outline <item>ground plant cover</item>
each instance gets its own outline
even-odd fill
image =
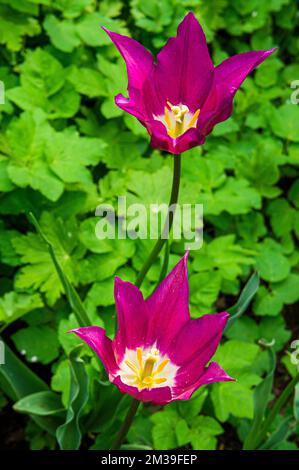
[[[119,444],[122,449],[166,450],[177,449],[212,450],[267,449],[298,450],[299,388],[298,383],[299,345],[299,60],[299,10],[296,0],[99,0],[0,0],[0,402],[0,447],[6,449],[110,449],[133,401],[130,394],[124,394],[109,380],[104,365],[80,337],[66,331],[89,325],[104,328],[111,339],[115,336],[117,314],[114,295],[115,277],[135,283],[157,240],[146,237],[97,238],[95,230],[100,218],[95,212],[98,206],[115,207],[117,218],[126,217],[119,205],[119,196],[125,197],[126,205],[143,204],[149,213],[151,204],[168,204],[175,156],[151,146],[148,132],[137,119],[115,105],[115,95],[128,96],[126,64],[103,27],[141,42],[155,56],[171,36],[175,36],[179,24],[191,10],[204,30],[214,65],[234,55],[255,50],[276,50],[248,76],[235,96],[232,116],[215,127],[204,143],[181,153],[181,178],[178,203],[203,206],[203,245],[188,254],[189,304],[191,319],[226,311],[231,315],[213,359],[236,381],[223,381],[199,387],[189,399],[167,403],[148,401],[139,406],[130,429]],[[167,275],[186,258],[185,239],[169,238],[145,275],[140,289],[147,299]]]

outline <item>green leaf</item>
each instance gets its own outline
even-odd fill
[[[260,280],[258,275],[255,271],[252,275],[244,287],[238,300],[236,304],[228,309],[228,311],[231,315],[228,321],[225,332],[234,324],[234,323],[246,310],[252,299],[256,293],[258,289]]]
[[[0,386],[11,399],[16,401],[26,396],[40,392],[48,391],[48,385],[34,373],[25,365],[20,360],[5,343],[5,362],[0,367]],[[52,416],[43,416],[31,415],[32,419],[36,422],[36,424],[49,433],[54,435],[57,425],[58,425],[57,418]]]
[[[275,355],[272,349],[268,349],[269,359],[269,370],[266,376],[262,381],[256,388],[254,392],[254,414],[253,419],[250,430],[244,442],[244,450],[253,449],[255,448],[259,438],[259,434],[263,421],[266,408],[270,399],[273,383],[274,374],[276,366],[276,360]]]
[[[299,299],[298,284],[299,280],[299,276],[295,273],[291,273],[286,279],[280,282],[274,283],[271,284],[269,290],[265,286],[261,286],[257,294],[254,305],[254,312],[258,315],[265,315],[274,316],[278,314],[282,309],[284,304],[288,305],[294,303]]]
[[[12,182],[9,177],[7,169],[9,161],[8,159],[0,156],[0,191],[4,192],[8,192],[14,189],[14,186]]]
[[[179,447],[184,446],[190,442],[191,440],[191,431],[187,423],[184,419],[179,419],[176,423],[175,428],[175,432],[178,444]]]
[[[272,282],[276,282],[284,280],[288,275],[290,271],[290,265],[286,257],[282,254],[282,250],[280,245],[270,239],[266,239],[260,246],[260,253],[257,259],[256,267],[262,279]]]
[[[289,140],[287,141],[299,142],[299,107],[292,104],[285,104],[278,108],[272,107],[271,113],[269,117],[269,123],[275,135],[282,138]]]
[[[276,199],[270,203],[267,209],[267,213],[269,214],[271,222],[272,227],[274,232],[277,237],[280,237],[289,233],[293,229],[294,221],[296,210],[290,206],[286,199]]]
[[[238,381],[234,383],[225,383],[214,384],[212,389],[211,396],[215,411],[216,417],[223,422],[227,420],[230,414],[239,417],[253,418],[253,403],[252,386],[258,384],[260,379],[256,374],[252,372],[252,365],[256,360],[259,349],[257,345],[246,342],[231,340],[220,346],[217,351],[213,359],[220,364],[223,369]]]
[[[65,423],[58,428],[56,432],[56,436],[61,450],[77,450],[80,446],[82,435],[80,424],[80,419],[85,405],[88,399],[88,388],[89,380],[85,369],[83,360],[79,356],[81,349],[81,345],[72,351],[69,357],[69,364],[71,375],[71,380],[70,393],[67,414]]]
[[[277,449],[278,445],[280,444],[287,439],[287,437],[291,434],[292,428],[292,421],[291,423],[292,418],[290,417],[286,417],[282,422],[278,428],[279,429],[275,430],[265,443],[261,446],[260,445],[259,450],[272,450]]]
[[[8,49],[12,51],[18,51],[22,48],[24,36],[28,35],[30,37],[34,36],[40,33],[40,27],[37,20],[22,13],[17,12],[11,9],[4,6],[0,5],[0,44],[6,44]]]
[[[158,412],[153,414],[150,419],[154,423],[152,431],[152,435],[154,444],[154,448],[162,450],[175,449],[178,445],[178,444],[175,432],[175,428],[178,418],[176,412],[173,410],[165,409],[164,411]]]
[[[90,303],[95,306],[104,306],[106,307],[114,304],[114,278],[110,278],[99,282],[95,282],[91,288],[88,292],[86,300],[88,305]]]
[[[38,326],[32,326],[20,329],[11,336],[19,352],[25,356],[28,361],[33,362],[40,362],[44,364],[48,364],[58,357],[59,353],[59,345],[56,332],[55,330],[46,325],[42,325]]]
[[[80,18],[80,20],[77,24],[77,31],[83,42],[89,46],[97,47],[98,46],[111,45],[111,42],[108,36],[99,26],[103,26],[110,30],[110,29],[120,34],[128,35],[128,31],[125,27],[123,22],[119,20],[112,20],[108,18],[103,16],[99,13],[95,12],[91,12],[86,14]]]
[[[298,420],[299,422],[299,385],[298,383],[295,387],[294,403],[293,406],[294,412],[294,416],[297,422]]]
[[[68,75],[68,79],[74,87],[76,91],[91,98],[99,97],[107,95],[107,91],[105,85],[102,74],[94,69],[85,67],[80,68],[76,67],[72,67],[70,74]]]
[[[43,26],[49,37],[54,46],[61,51],[69,53],[73,51],[76,47],[80,45],[81,41],[78,35],[77,31],[76,26],[73,22],[66,20],[60,21],[53,15],[47,15],[44,21]]]
[[[217,270],[224,279],[233,280],[242,273],[242,265],[252,265],[254,262],[254,258],[255,252],[239,245],[235,243],[235,235],[230,234],[223,236],[217,237],[209,243],[205,243],[200,251],[195,256],[193,267],[195,271],[204,271]]]
[[[51,391],[43,391],[28,395],[16,402],[13,407],[15,410],[21,413],[38,415],[39,416],[43,416],[58,415],[65,410],[63,406],[62,406],[60,397],[55,393]]]
[[[50,169],[62,180],[68,183],[73,183],[77,182],[86,183],[91,183],[91,176],[89,171],[86,167],[90,165],[95,166],[100,160],[106,144],[100,139],[84,137],[80,137],[78,133],[69,127],[66,131],[52,134],[51,138],[46,144],[45,152]]]
[[[7,395],[14,400],[17,400],[33,393],[49,390],[47,384],[35,374],[25,365],[22,362],[4,342],[5,346],[5,362],[0,367],[0,382],[2,387]]]
[[[236,179],[228,177],[224,185],[222,186],[213,193],[208,193],[200,195],[198,202],[204,205],[206,214],[219,215],[222,211],[226,211],[233,215],[240,214],[245,214],[254,208],[258,210],[261,206],[261,199],[259,193],[252,187],[249,184],[245,179]]]
[[[215,272],[204,272],[202,273],[198,273],[191,275],[189,279],[190,293],[190,299],[192,304],[196,305],[197,309],[197,316],[200,311],[210,307],[215,302],[218,297],[220,291],[221,285],[221,277],[219,273]]]
[[[19,232],[15,230],[2,230],[0,227],[0,259],[2,263],[7,264],[11,266],[16,266],[20,263],[20,259],[15,250],[13,246],[13,239],[19,237]]]
[[[17,319],[38,308],[43,307],[43,303],[39,294],[32,294],[20,293],[13,291],[5,294],[0,300],[0,323],[3,322],[7,325],[17,320]]]
[[[191,430],[191,440],[192,446],[194,450],[216,450],[217,441],[215,437],[223,433],[223,429],[217,421],[211,417],[205,416],[199,416],[194,419]]]
[[[43,232],[39,224],[32,213],[30,215],[31,220],[43,241],[46,245],[58,276],[64,289],[66,295],[69,303],[71,307],[76,315],[78,321],[81,326],[86,326],[90,324],[88,316],[77,292],[72,285],[64,271],[64,270],[57,257],[54,250],[53,245]],[[73,238],[70,236],[67,238]]]
[[[63,67],[59,61],[52,55],[45,50],[40,48],[37,48],[33,50],[28,50],[24,63],[20,66],[21,76],[21,84],[25,87],[30,85],[38,89],[40,93],[44,94],[48,97],[58,92],[63,86],[65,82],[65,75]]]
[[[7,169],[10,179],[17,185],[23,188],[30,185],[33,189],[38,190],[50,200],[55,201],[61,196],[64,188],[63,184],[49,168],[43,154],[45,140],[51,136],[51,127],[47,124],[44,113],[37,111],[33,113],[23,113],[19,119],[12,122],[7,131],[11,159]]]

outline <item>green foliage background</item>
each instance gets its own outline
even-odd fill
[[[146,406],[139,414],[127,438],[130,445],[169,449],[190,445],[195,449],[238,448],[246,435],[253,412],[253,390],[268,369],[267,355],[257,344],[258,339],[274,340],[279,360],[275,391],[279,392],[295,372],[289,358],[291,338],[299,335],[295,304],[299,299],[298,245],[299,229],[299,105],[290,104],[292,82],[299,79],[298,6],[294,0],[132,0],[0,0],[0,78],[5,86],[5,104],[0,105],[1,134],[0,139],[0,322],[5,340],[23,356],[23,360],[41,375],[61,398],[59,415],[68,405],[71,376],[67,357],[80,340],[64,332],[78,325],[67,303],[54,267],[43,242],[35,232],[26,215],[31,209],[39,220],[71,282],[76,286],[95,325],[104,326],[112,336],[115,322],[113,283],[115,274],[132,282],[154,243],[148,240],[98,241],[94,234],[96,206],[102,202],[116,204],[118,195],[126,195],[128,202],[167,203],[171,181],[171,159],[150,148],[148,135],[138,122],[115,106],[114,95],[126,91],[126,71],[121,59],[100,25],[134,37],[155,53],[175,31],[184,14],[192,9],[205,30],[215,64],[235,53],[278,46],[279,50],[248,78],[236,96],[233,117],[216,128],[203,147],[194,149],[183,155],[182,183],[180,203],[204,203],[204,244],[201,250],[191,252],[189,267],[192,317],[232,306],[243,284],[255,268],[260,272],[262,284],[250,310],[229,330],[216,358],[228,373],[239,380],[234,384],[222,383],[200,389],[189,402],[172,404],[162,411]],[[86,364],[89,399],[80,405],[83,445],[94,449],[107,448],[129,402],[112,386],[107,385],[103,368],[96,362],[88,348],[84,346],[81,355]],[[26,435],[32,449],[55,448],[55,438],[39,426],[36,420],[28,419]],[[142,290],[148,296],[159,277],[161,259],[151,269]],[[184,251],[183,244],[175,242],[171,247],[170,268],[176,263]],[[279,448],[297,449],[295,432],[289,434]],[[6,406],[7,394],[0,393],[0,407]],[[28,405],[15,409],[28,413]],[[275,426],[284,418],[278,417]]]

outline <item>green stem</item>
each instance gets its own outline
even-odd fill
[[[136,280],[135,285],[138,287],[140,287],[148,271],[157,258],[167,239],[172,227],[174,216],[174,210],[172,206],[177,203],[178,198],[180,181],[181,169],[181,155],[175,155],[173,158],[173,176],[172,187],[168,211],[164,227],[161,234],[149,256],[145,262]]]
[[[258,437],[255,448],[257,448],[262,442],[268,430],[276,416],[288,400],[295,386],[299,380],[299,372],[289,383],[279,397],[272,408],[265,421],[263,425],[260,433]]]
[[[166,220],[161,234],[148,258],[144,264],[135,283],[136,287],[140,287],[149,269],[155,261],[168,238],[168,236],[172,227],[174,216],[174,209],[172,205],[176,204],[178,200],[181,170],[181,155],[177,155],[173,157],[173,177],[171,193]],[[116,438],[111,447],[111,450],[115,450],[119,449],[129,430],[140,403],[138,400],[134,399],[129,409],[125,419],[118,433]]]
[[[111,447],[111,450],[118,450],[127,434],[132,423],[140,403],[141,402],[133,398],[133,400],[127,414],[125,419],[118,433],[116,438]]]

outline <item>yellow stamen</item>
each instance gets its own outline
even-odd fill
[[[197,120],[198,117],[200,113],[200,109],[197,109],[190,121],[188,125],[189,128],[191,128],[196,124]]]
[[[165,382],[168,380],[165,378],[158,378],[153,381],[157,384],[160,384]]]
[[[143,365],[142,354],[142,348],[138,347],[137,350],[137,357],[140,368],[142,369]]]
[[[164,109],[165,115],[165,120],[169,129],[170,128],[172,127],[169,115],[169,111],[167,107],[165,105]]]
[[[119,364],[120,370],[120,376],[122,381],[127,384],[135,387],[140,391],[146,389],[150,390],[159,387],[172,386],[177,368],[168,357],[161,354],[154,344],[152,347],[138,347],[133,350],[126,350],[123,362]]]
[[[194,113],[190,112],[188,107],[184,104],[173,105],[170,101],[167,101],[167,106],[164,107],[164,116],[160,117],[159,120],[162,120],[167,130],[169,136],[174,139],[178,138],[190,129],[196,127],[197,120],[200,113],[200,109],[197,109]]]
[[[153,378],[149,376],[148,376],[143,379],[143,383],[149,385],[153,383]]]
[[[129,360],[125,360],[125,364],[134,372],[137,374],[139,374],[139,372],[138,367]]]
[[[170,361],[169,359],[165,359],[165,360],[161,362],[155,371],[152,375],[154,376],[158,374],[163,371],[165,367]]]

